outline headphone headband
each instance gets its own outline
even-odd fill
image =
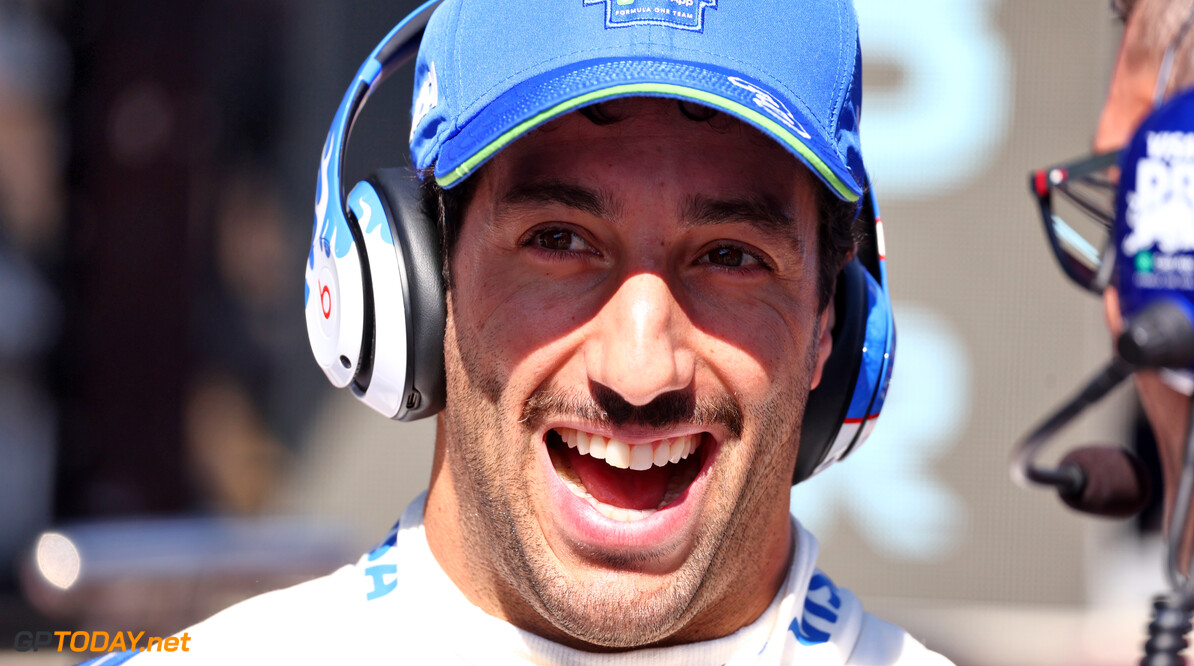
[[[415,57],[425,29],[434,11],[444,0],[428,0],[395,26],[374,49],[359,68],[335,115],[325,143],[325,153],[329,151],[335,166],[327,175],[326,179],[332,198],[330,203],[342,212],[346,210],[341,177],[344,152],[357,117],[375,86],[408,61]]]

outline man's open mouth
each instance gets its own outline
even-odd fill
[[[644,443],[633,444],[571,428],[550,429],[546,435],[548,452],[557,474],[568,489],[611,520],[626,522],[644,519],[679,499],[697,477],[702,467],[704,448],[701,444],[712,437],[708,432],[688,434]]]

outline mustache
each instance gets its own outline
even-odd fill
[[[693,391],[688,389],[663,393],[645,405],[635,405],[628,402],[615,391],[601,384],[591,383],[589,393],[570,389],[542,389],[535,392],[525,401],[520,420],[532,429],[538,428],[550,417],[567,416],[607,427],[638,426],[659,429],[682,425],[721,425],[735,438],[740,437],[743,429],[743,409],[736,399],[728,393],[697,397]]]

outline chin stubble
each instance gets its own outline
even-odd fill
[[[774,490],[747,478],[782,463],[785,478],[791,478],[790,460],[781,441],[795,447],[807,392],[790,385],[780,387],[767,402],[741,407],[727,425],[738,434],[746,423],[758,431],[749,459],[734,468],[719,470],[725,476],[714,480],[719,487],[739,489],[737,493],[716,498],[705,510],[714,519],[699,526],[694,548],[685,563],[663,584],[648,592],[617,584],[581,585],[562,572],[542,536],[537,518],[530,510],[529,480],[534,462],[532,418],[512,424],[514,431],[504,428],[501,413],[515,413],[516,405],[502,405],[505,381],[479,351],[489,348],[485,339],[463,340],[449,323],[445,349],[450,408],[444,414],[455,489],[460,502],[461,537],[470,562],[487,578],[507,617],[526,630],[527,606],[555,629],[588,644],[613,648],[629,648],[660,642],[679,631],[716,600],[724,600],[755,566],[749,557],[750,545],[766,535],[752,515]],[[723,403],[702,403],[690,417],[723,421],[728,407]],[[612,568],[635,568],[636,557],[606,556],[601,563]],[[806,358],[805,389],[816,359],[815,339]],[[742,445],[735,437],[725,443],[724,456]]]

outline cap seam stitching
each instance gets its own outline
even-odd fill
[[[454,64],[462,61],[461,51],[460,26],[464,10],[463,1],[456,4],[456,11],[453,17],[455,22],[452,27],[453,37],[453,52]],[[452,136],[455,136],[460,130],[460,117],[458,114],[451,122],[448,132],[448,136],[443,139],[445,141]],[[459,91],[463,90],[463,68],[455,67],[455,90]]]
[[[853,96],[852,92],[855,86],[854,76],[851,76],[843,81],[844,85],[843,94],[840,102],[837,106],[839,113],[843,105],[849,103]],[[855,174],[850,170],[850,166],[845,153],[839,151],[839,156],[851,174],[861,185],[863,179],[861,174]],[[858,149],[861,153],[860,113],[855,111],[855,117],[859,127],[856,131],[858,138]],[[860,57],[860,49],[856,48],[854,58]],[[833,126],[837,127],[836,120]],[[838,150],[836,146],[834,150]]]
[[[861,55],[857,38],[853,42],[853,48],[848,47],[842,37],[845,30],[842,20],[847,10],[847,5],[841,3],[838,14],[839,30],[838,42],[840,50],[839,63],[840,79],[838,83],[838,96],[832,109],[830,117],[833,134],[832,139],[835,151],[849,170],[849,166],[845,154],[837,144],[837,129],[842,108],[849,100],[848,92],[852,89],[855,67],[860,67],[861,63],[854,60]],[[851,173],[855,179],[860,177]],[[855,12],[855,23],[857,23],[857,16]]]
[[[835,86],[835,96],[831,101],[832,105],[828,112],[829,128],[836,128],[839,114],[843,100],[841,94],[846,84],[845,59],[846,52],[842,44],[842,36],[843,30],[842,19],[845,8],[845,3],[839,3],[836,17],[838,30],[836,42],[839,49],[836,60],[838,64],[838,79]],[[833,132],[835,139],[837,132]],[[837,145],[833,147],[837,152]]]

